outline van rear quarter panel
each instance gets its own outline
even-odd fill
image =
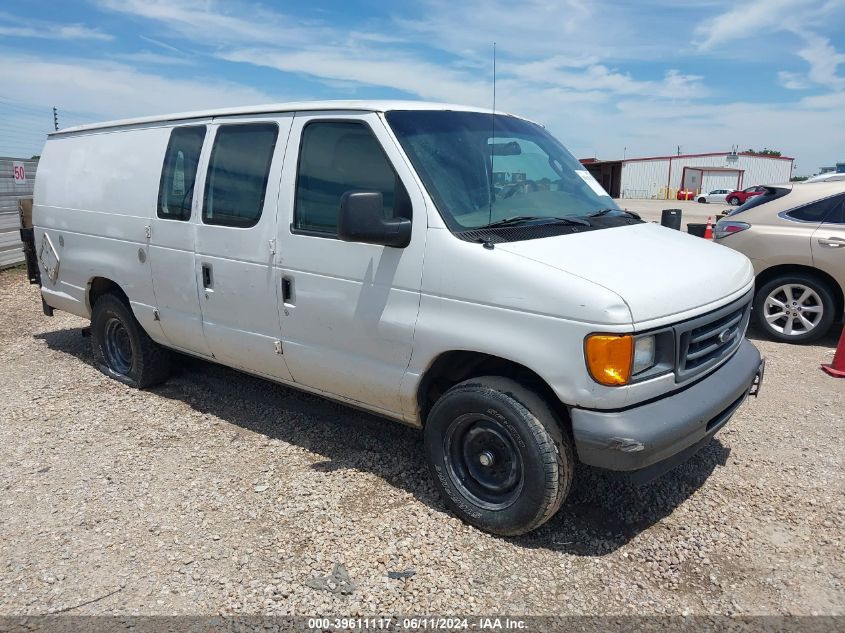
[[[44,148],[35,185],[34,200],[34,224],[36,228],[36,243],[40,244],[43,234],[49,235],[60,259],[59,275],[54,283],[43,275],[44,285],[41,291],[49,305],[84,317],[91,316],[86,297],[88,285],[94,277],[105,277],[117,283],[127,293],[137,318],[154,339],[161,339],[160,329],[152,318],[154,300],[148,259],[146,229],[156,208],[162,161],[169,137],[170,127],[149,127],[136,129],[51,137]]]

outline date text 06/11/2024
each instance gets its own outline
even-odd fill
[[[339,630],[382,630],[387,631],[428,630],[527,630],[527,625],[523,620],[494,617],[460,618],[456,617],[408,617],[404,618],[386,617],[356,617],[352,618],[309,618],[307,624],[308,628],[322,631]]]

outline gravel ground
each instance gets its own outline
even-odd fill
[[[84,614],[383,614],[387,613],[630,614],[845,614],[845,450],[845,381],[826,377],[817,366],[832,357],[835,335],[814,346],[787,346],[756,340],[769,362],[762,397],[747,402],[714,441],[687,464],[649,486],[635,488],[587,468],[578,473],[575,492],[552,522],[525,538],[503,539],[484,534],[449,515],[429,483],[419,432],[199,360],[180,359],[173,378],[164,386],[140,393],[105,377],[92,366],[88,339],[82,337],[83,320],[58,312],[52,320],[41,315],[37,291],[19,269],[0,273],[0,614],[37,614],[67,609]],[[388,572],[414,572],[408,578],[390,579]]]

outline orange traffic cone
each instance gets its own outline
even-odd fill
[[[845,378],[845,328],[844,328],[836,349],[832,364],[822,364],[821,368],[828,374],[835,377]]]
[[[711,219],[711,216],[708,216],[704,235],[704,239],[711,240],[713,239],[713,231]]]

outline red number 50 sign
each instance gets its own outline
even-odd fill
[[[14,162],[13,164],[14,180],[16,184],[22,184],[26,182],[26,176],[25,165],[20,162]]]

